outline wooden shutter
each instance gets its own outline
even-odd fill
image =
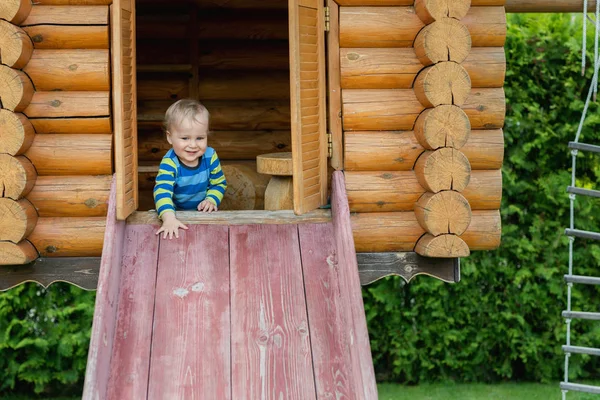
[[[324,0],[289,0],[290,60],[291,116],[294,200],[294,210],[296,214],[302,214],[327,203],[327,154],[326,109],[325,51]]]
[[[122,220],[128,217],[138,206],[137,145],[136,68],[135,35],[135,0],[115,0],[111,7],[112,43],[113,111],[114,145],[117,200],[117,218]]]

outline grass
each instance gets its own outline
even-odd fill
[[[525,383],[508,383],[495,385],[477,384],[424,384],[416,386],[406,386],[394,384],[378,384],[379,400],[514,400],[548,400],[561,399],[561,393],[558,383],[547,384]],[[567,395],[567,400],[600,400],[600,396],[586,393],[570,392]]]

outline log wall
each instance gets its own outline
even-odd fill
[[[209,146],[214,147],[222,162],[228,182],[228,188],[221,209],[263,209],[264,190],[269,177],[256,172],[256,156],[267,153],[291,151],[291,137],[287,2],[265,3],[259,10],[249,6],[250,2],[222,2],[200,1],[193,4],[175,4],[165,1],[142,1],[137,3],[138,115],[138,153],[140,170],[140,210],[153,209],[152,188],[158,165],[170,146],[166,140],[161,124],[165,111],[174,101],[184,98],[196,98],[206,106],[211,114]]]
[[[358,251],[415,251],[422,255],[440,257],[463,257],[473,250],[495,249],[500,243],[499,211],[502,187],[501,172],[504,145],[502,131],[505,113],[504,82],[506,64],[503,46],[506,35],[506,20],[502,2],[423,0],[410,1],[390,0],[344,0],[339,3],[340,76],[344,141],[344,164],[356,246]]]
[[[110,120],[110,106],[109,1],[44,0],[35,2],[12,0],[0,12],[0,51],[2,55],[0,94],[2,105],[0,112],[0,148],[1,224],[5,233],[0,238],[0,264],[22,264],[41,256],[100,256],[102,233],[112,172],[112,136]],[[20,220],[10,224],[10,218]]]

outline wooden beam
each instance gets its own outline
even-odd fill
[[[583,12],[583,0],[506,0],[505,9],[507,13],[560,13]],[[595,11],[596,4],[596,0],[588,0],[588,11]]]
[[[178,220],[185,224],[219,224],[234,225],[257,224],[281,224],[314,223],[331,222],[331,212],[328,210],[317,210],[300,215],[295,215],[292,210],[271,211],[245,210],[243,211],[221,211],[210,213],[204,213],[196,211],[177,211],[176,214]],[[134,212],[127,220],[127,224],[151,224],[160,225],[161,223],[155,211],[150,211],[146,212]]]
[[[362,285],[367,285],[387,276],[394,275],[401,276],[408,284],[416,275],[427,275],[446,282],[455,283],[460,281],[460,263],[458,258],[433,258],[423,257],[414,252],[385,252],[383,253],[357,253],[359,274]]]
[[[100,265],[100,257],[62,257],[60,258],[39,258],[29,264],[23,265],[10,265],[0,267],[0,291],[8,290],[24,282],[34,282],[39,284],[46,288],[56,282],[67,282],[86,290],[96,290],[98,280]]]

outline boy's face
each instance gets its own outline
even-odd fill
[[[167,140],[172,146],[175,153],[183,164],[190,167],[194,167],[198,165],[198,160],[205,152],[207,147],[208,127],[208,122],[205,117],[200,122],[194,121],[184,121],[178,125],[171,126],[167,132]]]

